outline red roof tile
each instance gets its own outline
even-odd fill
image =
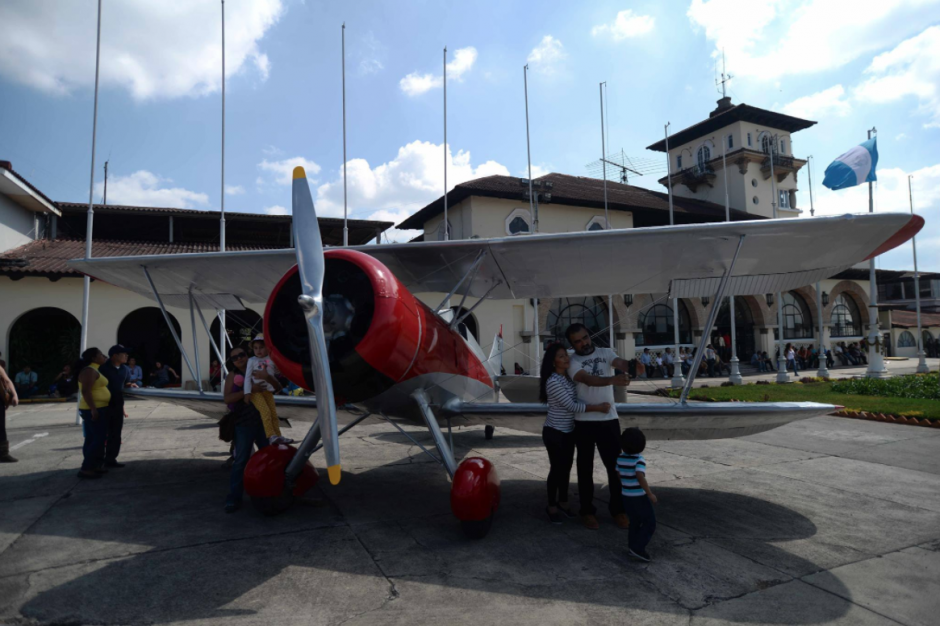
[[[891,322],[893,327],[910,328],[917,328],[916,311],[904,310],[891,310]],[[940,314],[936,313],[927,313],[921,312],[921,319],[923,328],[940,326]]]

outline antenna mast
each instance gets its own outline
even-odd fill
[[[734,76],[727,74],[726,69],[724,48],[722,51],[722,66],[721,79],[716,78],[716,86],[720,91],[722,95],[722,99],[727,97],[726,90],[726,85]]]

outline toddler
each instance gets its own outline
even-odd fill
[[[651,562],[651,556],[646,552],[646,548],[655,531],[656,522],[652,505],[658,500],[649,487],[646,478],[646,461],[642,455],[646,442],[645,436],[639,428],[633,427],[624,430],[621,439],[622,453],[618,456],[617,467],[621,482],[623,506],[630,521],[628,539],[629,555],[645,562]]]
[[[244,383],[245,403],[250,402],[260,413],[266,434],[271,444],[280,443],[292,443],[292,440],[282,437],[280,431],[278,418],[273,394],[280,391],[282,387],[276,377],[280,373],[271,359],[262,334],[258,334],[251,343],[255,355],[249,359],[246,369],[246,374]],[[267,377],[265,381],[261,376]]]

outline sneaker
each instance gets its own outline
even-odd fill
[[[614,516],[615,523],[619,529],[624,530],[629,529],[630,525],[629,519],[627,515],[623,513],[621,513]]]
[[[559,509],[554,512],[551,512],[550,507],[546,507],[545,511],[549,518],[552,524],[558,525],[562,524],[564,520],[564,516]]]
[[[596,516],[592,515],[582,515],[581,518],[582,523],[587,529],[591,530],[595,530],[599,529],[599,524]]]
[[[561,513],[566,517],[570,519],[578,516],[570,507],[562,506],[557,507]]]
[[[644,562],[651,562],[651,557],[646,551],[638,549],[634,550],[632,548],[628,550],[628,554],[632,557]]]

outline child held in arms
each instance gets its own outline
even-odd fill
[[[624,429],[621,439],[622,452],[618,457],[617,466],[621,481],[624,510],[630,521],[628,539],[629,555],[641,561],[648,562],[652,560],[646,549],[655,531],[656,524],[653,506],[657,501],[646,480],[646,462],[642,454],[646,444],[645,436],[639,428],[633,427]]]
[[[266,435],[272,444],[281,443],[291,443],[294,441],[281,436],[275,402],[273,394],[281,391],[282,386],[277,378],[279,371],[273,362],[266,347],[264,336],[260,334],[254,338],[251,344],[254,354],[248,361],[244,385],[244,401],[253,405],[261,415]]]

